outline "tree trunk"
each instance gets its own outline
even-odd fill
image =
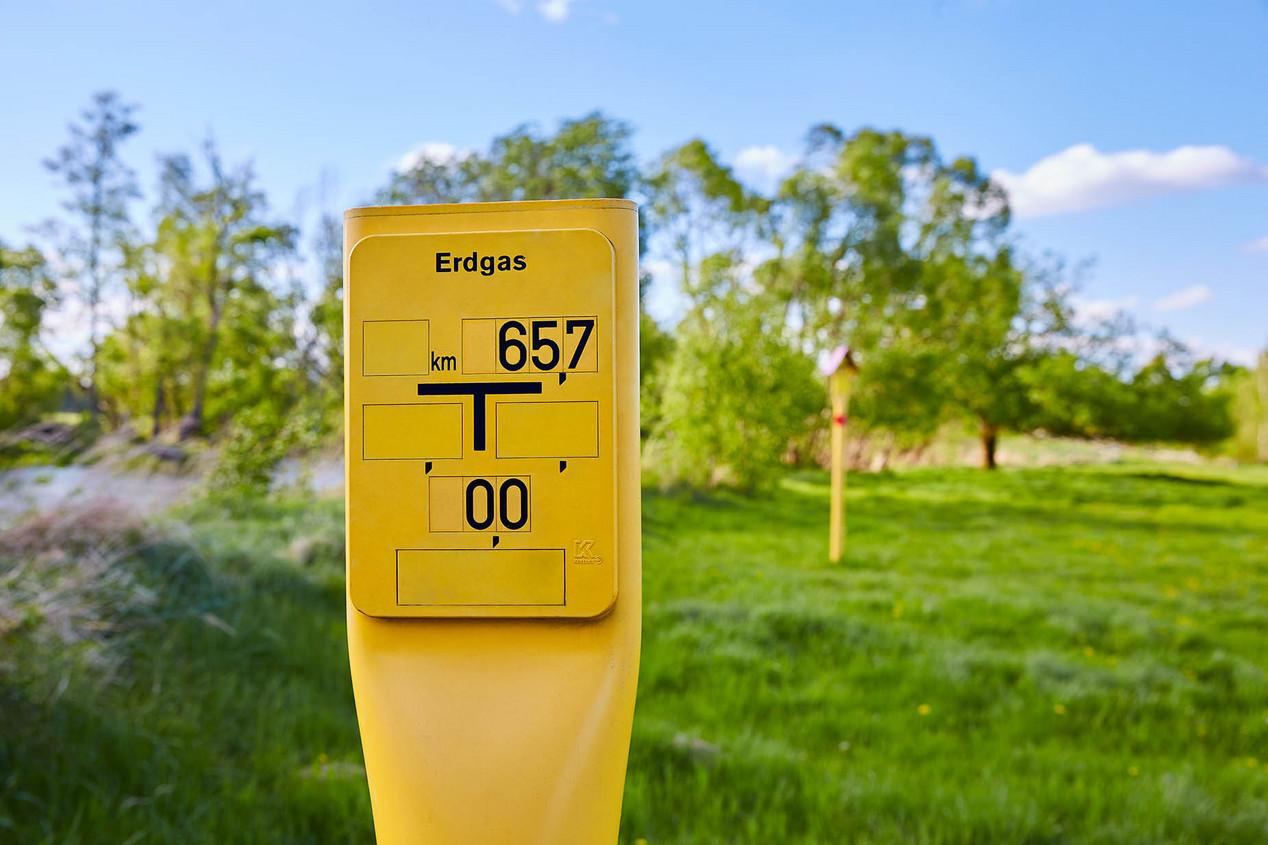
[[[89,379],[87,400],[90,412],[90,419],[94,426],[98,423],[100,415],[100,408],[97,387],[97,365],[98,351],[95,337],[91,343],[91,350],[89,362]]]
[[[183,441],[202,432],[205,398],[207,383],[217,347],[218,337],[218,327],[222,314],[222,307],[209,295],[211,311],[208,336],[200,356],[199,366],[195,374],[194,395],[193,406],[189,414],[180,425],[179,438]]]
[[[100,259],[102,236],[104,189],[101,168],[94,168],[91,232],[88,266],[90,290],[89,298],[90,347],[88,400],[90,408],[90,418],[95,428],[99,420],[98,371],[99,344],[98,335],[98,324],[103,281],[101,277]],[[98,149],[98,164],[103,156]]]
[[[161,432],[161,422],[162,416],[165,410],[165,396],[162,378],[160,377],[157,381],[153,414],[152,437],[154,439],[158,438]]]
[[[984,422],[981,424],[982,462],[982,469],[993,470],[997,468],[996,455],[998,432],[997,428]]]

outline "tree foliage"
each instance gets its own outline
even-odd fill
[[[693,306],[676,330],[676,345],[665,372],[659,419],[649,449],[663,457],[669,475],[698,485],[723,483],[745,490],[769,486],[792,439],[805,433],[824,405],[825,390],[814,374],[814,363],[789,341],[779,304],[766,294],[749,289],[734,257],[721,252],[704,260]]]
[[[47,168],[63,180],[71,196],[63,204],[71,219],[60,227],[63,265],[74,268],[69,274],[76,283],[76,294],[88,312],[89,349],[87,374],[89,405],[95,418],[98,408],[97,369],[103,298],[110,292],[118,255],[129,227],[128,202],[139,195],[134,172],[122,159],[119,146],[139,129],[133,118],[135,106],[123,103],[115,92],[105,91],[94,95],[92,105],[81,114],[81,123],[69,125],[70,140],[44,163]]]
[[[44,315],[54,293],[54,285],[43,256],[36,248],[10,249],[0,240],[0,430],[36,420],[40,414],[53,408],[65,383],[65,372],[48,351],[41,338]]]
[[[1112,322],[1092,327],[1074,313],[1073,285],[1059,263],[1028,260],[1010,237],[1008,199],[971,157],[945,158],[928,136],[863,128],[851,134],[827,123],[813,128],[793,172],[769,196],[747,186],[704,139],[694,138],[638,168],[628,124],[597,112],[559,123],[550,133],[524,124],[496,138],[481,152],[427,146],[390,178],[377,199],[392,204],[634,196],[642,202],[640,304],[655,268],[679,287],[685,316],[669,331],[640,311],[641,434],[667,477],[752,490],[769,484],[782,460],[823,421],[825,387],[812,368],[816,354],[846,344],[862,367],[854,387],[851,432],[883,433],[893,445],[920,445],[949,424],[971,426],[981,437],[984,466],[994,466],[997,437],[1007,431],[1212,445],[1237,433],[1238,453],[1263,454],[1262,376],[1202,359],[1164,338],[1157,356],[1143,364],[1133,356],[1134,326]],[[67,222],[57,227],[58,261],[49,263],[38,250],[0,247],[0,428],[32,420],[75,392],[73,379],[43,344],[47,309],[75,304],[88,314],[86,350],[73,376],[89,389],[89,406],[112,426],[144,422],[149,437],[213,438],[225,459],[215,478],[222,486],[265,486],[277,459],[336,430],[342,417],[344,316],[341,230],[338,218],[322,214],[304,240],[311,261],[301,261],[299,228],[271,213],[249,162],[229,164],[209,141],[198,155],[161,155],[151,224],[134,227],[128,208],[140,192],[120,148],[137,130],[133,107],[104,92],[71,128],[70,140],[46,163],[67,187]]]
[[[262,466],[276,460],[297,442],[302,420],[320,430],[324,420],[317,371],[300,346],[303,290],[279,282],[282,260],[290,254],[297,236],[293,227],[269,218],[263,194],[257,189],[250,165],[227,165],[213,143],[205,144],[200,168],[189,155],[163,155],[153,238],[130,245],[122,270],[133,302],[126,321],[106,338],[102,348],[103,405],[114,424],[148,418],[152,437],[170,431],[181,439],[222,433],[222,468],[217,477],[258,485]]]
[[[554,135],[543,135],[530,125],[523,125],[495,139],[485,153],[446,151],[442,156],[424,151],[404,170],[395,174],[379,195],[379,201],[390,204],[415,204],[582,198],[622,198],[628,196],[639,175],[630,144],[632,129],[626,124],[595,112],[581,118],[562,121]]]
[[[216,406],[217,393],[232,396],[234,406],[251,406],[274,400],[285,371],[275,363],[294,349],[291,319],[278,295],[267,285],[267,275],[279,257],[294,246],[295,230],[287,224],[267,220],[265,197],[255,186],[251,166],[227,167],[213,143],[208,142],[204,148],[207,181],[200,182],[192,160],[184,154],[163,157],[155,252],[165,256],[163,281],[155,290],[155,310],[179,319],[179,331],[168,334],[167,341],[183,348],[175,360],[187,364],[177,381],[165,372],[157,377],[160,384],[166,379],[175,393],[184,393],[182,406],[188,409],[181,424],[181,436],[202,433],[210,386],[214,416],[228,418],[232,409]]]
[[[698,138],[665,153],[644,179],[648,197],[644,217],[650,231],[650,240],[677,268],[679,285],[688,296],[693,295],[694,273],[708,256],[720,253],[742,251],[770,203],[744,189],[730,168],[720,162],[715,151]]]
[[[1259,355],[1255,368],[1234,372],[1228,385],[1232,400],[1233,415],[1236,431],[1229,445],[1231,454],[1240,460],[1268,462],[1268,350]]]

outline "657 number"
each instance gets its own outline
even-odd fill
[[[575,370],[578,366],[595,327],[595,318],[564,318],[560,319],[508,320],[501,324],[498,337],[498,356],[501,367],[506,371],[519,372],[531,361],[536,371]],[[564,323],[565,338],[577,338],[566,366],[562,366],[564,353],[557,339],[560,322]]]

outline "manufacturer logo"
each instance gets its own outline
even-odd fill
[[[592,539],[575,539],[573,561],[578,564],[597,565],[603,563],[603,558],[595,552],[594,547],[596,541]]]

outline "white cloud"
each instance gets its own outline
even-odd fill
[[[1226,342],[1208,343],[1199,338],[1192,338],[1184,342],[1197,358],[1212,358],[1251,368],[1255,367],[1260,353],[1256,349],[1249,347],[1241,347]]]
[[[1242,251],[1247,253],[1268,252],[1268,236],[1266,236],[1250,242],[1242,246]]]
[[[734,169],[740,178],[764,189],[772,189],[793,170],[799,158],[772,145],[748,147],[740,151],[734,159]]]
[[[425,162],[442,165],[447,165],[466,158],[473,154],[472,150],[459,148],[452,144],[443,142],[425,142],[400,158],[396,166],[398,172],[407,172]]]
[[[1172,311],[1188,309],[1206,302],[1213,298],[1213,292],[1204,284],[1197,284],[1189,287],[1159,299],[1153,303],[1153,309],[1160,311]]]
[[[538,0],[535,5],[537,12],[546,20],[553,23],[557,23],[565,21],[572,11],[572,6],[582,0]],[[512,14],[519,14],[525,6],[525,0],[492,0],[505,11]],[[608,24],[614,24],[618,22],[619,18],[615,12],[607,12],[602,15],[602,20]]]
[[[1131,310],[1139,303],[1139,299],[1136,295],[1119,299],[1104,299],[1090,300],[1079,297],[1072,297],[1071,301],[1074,311],[1075,320],[1079,323],[1084,325],[1099,322],[1110,319],[1121,312]]]
[[[1138,150],[1104,153],[1089,144],[1078,144],[1041,160],[1019,175],[1000,168],[991,177],[1008,191],[1013,212],[1020,218],[1047,216],[1121,204],[1144,198],[1200,189],[1268,181],[1268,170],[1222,146],[1184,146],[1165,152]]]
[[[537,8],[542,17],[551,22],[561,22],[567,19],[570,13],[572,4],[580,0],[542,0],[538,3]]]

